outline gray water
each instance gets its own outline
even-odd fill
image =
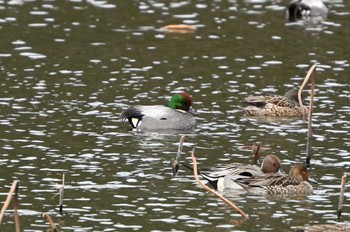
[[[20,180],[20,222],[23,231],[40,231],[49,229],[49,224],[41,215],[47,211],[64,231],[245,231],[292,231],[299,226],[323,223],[337,223],[336,213],[341,175],[349,171],[350,157],[349,57],[350,19],[350,6],[347,0],[330,0],[326,2],[330,10],[326,20],[319,22],[304,22],[290,23],[285,20],[283,12],[288,1],[249,0],[213,1],[133,1],[129,0],[109,1],[37,1],[0,1],[0,129],[0,200],[2,205],[14,179]],[[261,154],[271,153],[280,156],[285,172],[294,164],[305,162],[307,124],[301,119],[265,120],[243,116],[240,103],[249,94],[282,94],[294,86],[299,86],[313,63],[318,63],[313,128],[311,174],[316,181],[313,195],[297,198],[270,197],[231,192],[223,193],[251,217],[247,220],[201,188],[194,180],[191,172],[181,168],[178,177],[173,178],[170,161],[176,153],[180,135],[175,133],[132,133],[129,126],[119,120],[118,114],[130,104],[165,104],[175,92],[186,91],[192,95],[198,115],[198,129],[185,137],[182,161],[191,162],[189,152],[195,147],[200,168],[232,162],[250,163],[251,152],[242,148],[258,141],[270,149]],[[166,25],[181,23],[196,25],[197,31],[190,33],[170,33],[160,28]],[[65,172],[64,218],[58,217],[58,191]],[[8,209],[0,230],[14,231],[13,210]],[[349,222],[349,194],[346,190],[342,222]]]

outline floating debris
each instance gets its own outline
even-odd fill
[[[196,27],[192,25],[180,24],[173,24],[171,25],[163,26],[162,29],[166,29],[167,32],[176,33],[192,33],[196,31],[197,29]]]

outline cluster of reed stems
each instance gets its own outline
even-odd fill
[[[19,214],[19,180],[14,180],[6,199],[2,208],[0,212],[0,230],[1,232],[1,227],[4,216],[6,211],[10,205],[12,198],[14,202],[14,212],[15,230],[16,232],[20,232],[21,231],[20,227]],[[59,214],[63,216],[63,202],[64,196],[63,198],[64,188],[65,178],[65,174],[63,174],[62,183],[61,187],[60,187],[58,195],[59,195]],[[59,230],[51,217],[48,213],[43,213],[43,215],[49,223],[52,232],[58,232]]]

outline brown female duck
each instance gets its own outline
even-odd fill
[[[272,174],[268,174],[260,176],[249,178],[237,180],[238,184],[243,186],[248,189],[252,189],[254,193],[255,192],[259,192],[271,194],[294,195],[306,195],[311,194],[313,190],[312,186],[308,183],[309,175],[307,170],[305,166],[299,165],[295,165],[290,171],[288,175],[282,173]]]
[[[243,104],[247,106],[244,109],[244,111],[247,115],[252,116],[279,116],[300,117],[308,114],[308,107],[303,104],[301,108],[298,99],[298,89],[294,88],[289,91],[283,96],[278,95],[268,96],[250,96],[244,99]]]

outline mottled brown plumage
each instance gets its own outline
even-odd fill
[[[321,232],[319,231],[326,232],[345,232],[345,231],[349,232],[350,230],[350,224],[320,224],[316,225],[311,225],[303,227],[297,228],[298,230],[308,232]]]
[[[286,93],[284,96],[277,95],[269,96],[250,96],[244,99],[243,103],[247,106],[244,108],[244,112],[248,115],[253,116],[282,116],[299,117],[308,114],[308,107],[303,104],[301,108],[298,99],[298,89],[294,88]]]
[[[270,174],[237,180],[237,183],[243,186],[248,189],[250,188],[254,190],[251,192],[259,193],[259,192],[271,194],[296,195],[303,195],[312,193],[312,187],[307,181],[309,176],[306,167],[299,165],[295,165],[291,170],[289,174],[281,173]]]

